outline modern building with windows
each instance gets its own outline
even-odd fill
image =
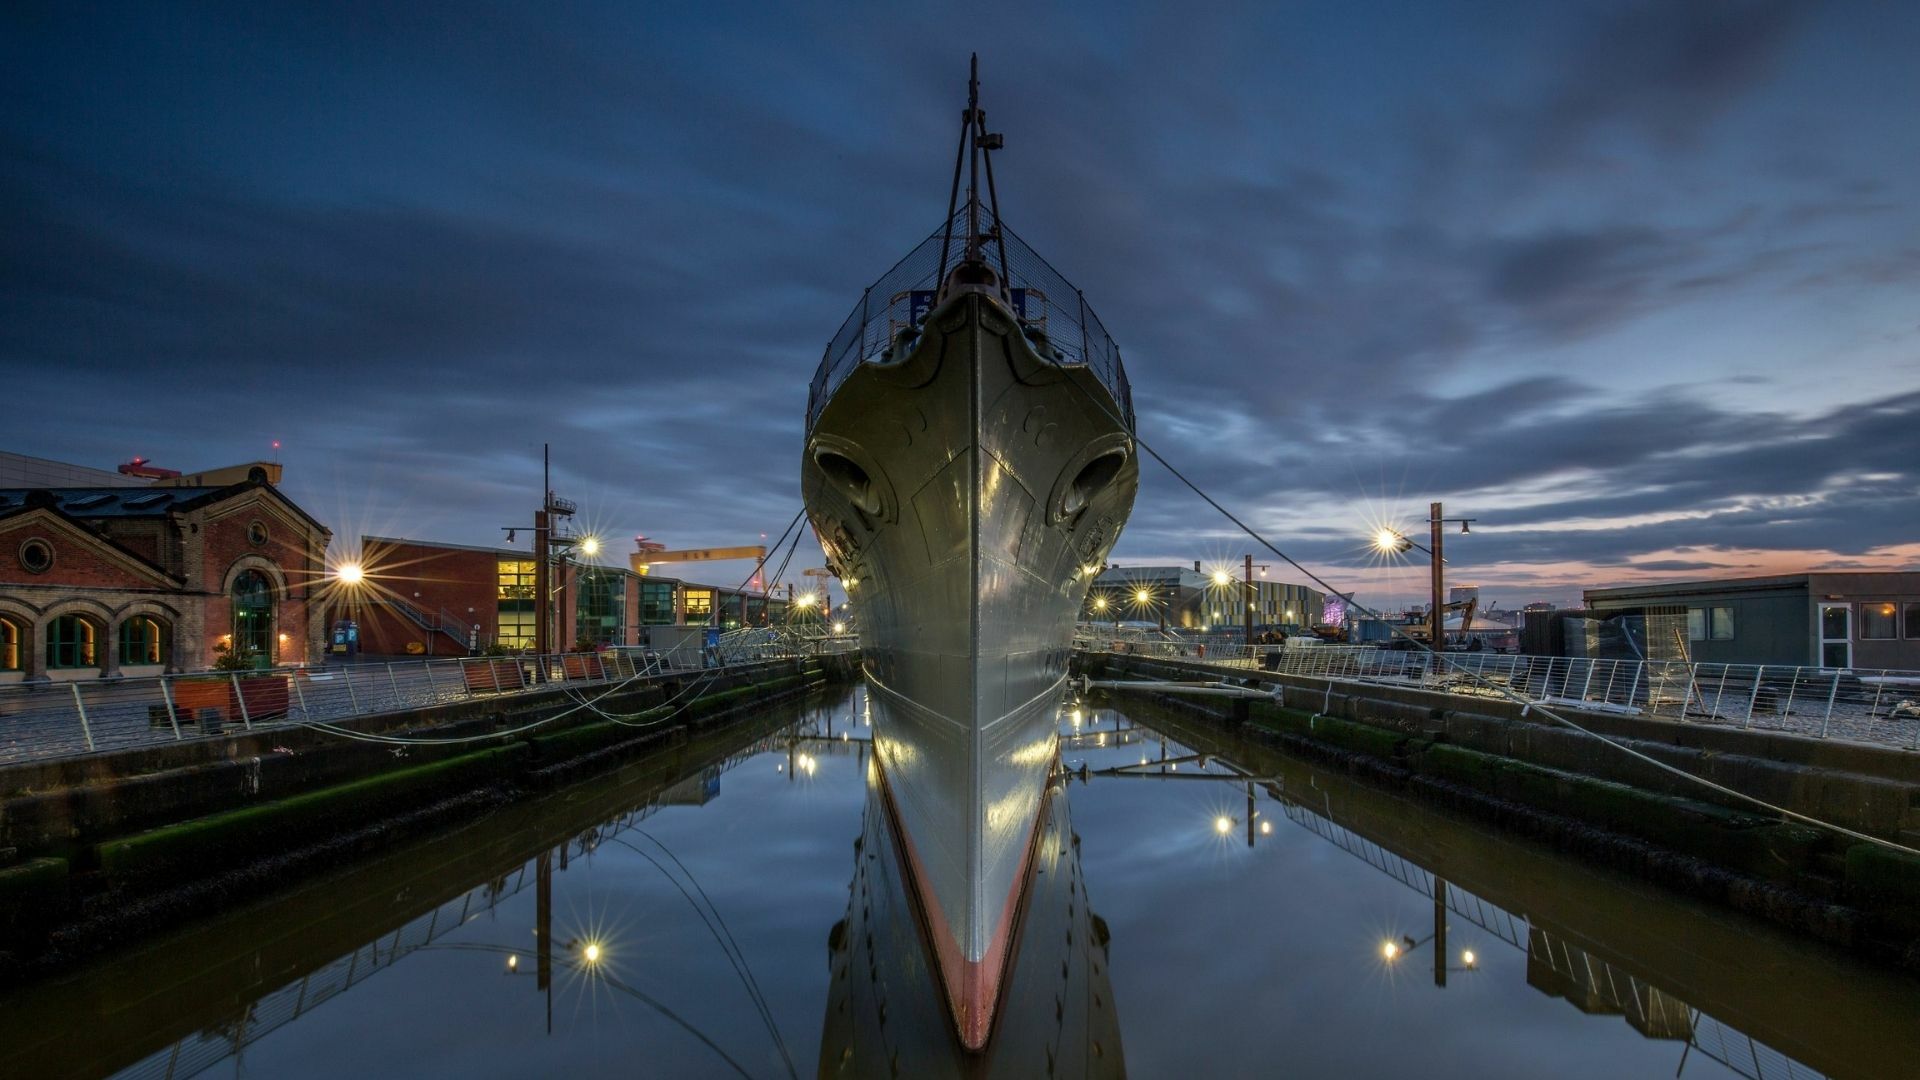
[[[1920,669],[1920,572],[1813,572],[1799,574],[1585,590],[1588,614],[1597,619],[1644,615],[1648,647],[1661,656],[1680,654],[1697,662],[1813,666],[1841,669]]]
[[[358,623],[362,651],[377,655],[464,655],[495,645],[511,651],[531,650],[536,645],[536,561],[531,551],[373,536],[362,537],[363,588],[340,597],[334,617]],[[727,629],[785,618],[787,603],[757,592],[634,573],[630,569],[557,558],[551,565],[554,619],[554,648],[560,652],[582,647],[644,644],[648,626],[707,625]]]
[[[324,569],[331,533],[261,476],[219,486],[181,486],[124,476],[99,486],[0,488],[0,682],[72,680],[205,669],[225,649],[268,666],[305,663],[318,659],[323,624],[308,614]],[[10,455],[20,476],[76,475],[85,478],[90,469]]]
[[[1112,566],[1097,575],[1081,618],[1092,621],[1164,621],[1168,627],[1191,630],[1232,630],[1244,626],[1246,603],[1253,603],[1255,630],[1286,628],[1296,632],[1321,622],[1325,594],[1301,585],[1256,576],[1250,589],[1241,582],[1238,570],[1204,571],[1197,562],[1191,566]]]

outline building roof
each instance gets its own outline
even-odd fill
[[[162,517],[172,513],[188,512],[216,502],[242,495],[256,488],[270,492],[277,501],[321,532],[331,536],[330,530],[271,484],[250,480],[218,487],[124,487],[14,488],[0,489],[0,518],[44,506],[75,520]]]
[[[38,506],[47,506],[76,519],[120,517],[140,517],[163,516],[178,509],[184,504],[224,490],[220,488],[159,488],[143,485],[138,487],[119,486],[40,489],[17,488],[0,490],[0,514]]]
[[[37,488],[82,486],[128,488],[141,488],[150,485],[150,480],[95,468],[0,450],[0,488]]]
[[[1806,587],[1810,573],[1698,580],[1600,588],[1582,590],[1586,600],[1617,600],[1650,597],[1687,595],[1709,592],[1747,591],[1784,588]]]

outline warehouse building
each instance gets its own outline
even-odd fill
[[[1641,616],[1649,637],[1647,645],[1657,655],[1679,654],[1697,662],[1807,666],[1842,669],[1920,669],[1920,572],[1811,572],[1797,574],[1585,590],[1587,615],[1598,621]]]
[[[342,597],[335,618],[355,622],[361,651],[377,655],[466,655],[494,646],[515,652],[534,649],[536,634],[536,559],[531,551],[374,536],[362,538],[361,564],[365,586]],[[723,629],[766,625],[786,618],[788,601],[743,588],[716,586],[568,559],[556,559],[552,568],[558,651],[606,645],[644,645],[649,626],[698,625]]]

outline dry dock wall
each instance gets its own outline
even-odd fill
[[[392,732],[433,728],[428,738],[484,737],[473,743],[402,748],[349,741],[328,733],[291,728],[7,771],[0,778],[0,832],[10,850],[0,868],[0,983],[148,933],[353,861],[402,839],[441,830],[532,792],[550,790],[613,768],[628,759],[687,742],[692,733],[718,720],[846,680],[852,668],[843,657],[765,663],[730,673],[677,700],[682,687],[656,685],[608,695],[595,704],[620,722],[585,709],[525,732],[486,739],[571,709],[578,701],[560,691],[361,719],[356,728]],[[653,726],[630,716],[663,705]],[[32,784],[78,780],[47,791]]]
[[[1318,682],[1268,673],[1239,678],[1233,680],[1280,691],[1276,703],[1180,698],[1138,691],[1116,692],[1116,707],[1142,698],[1346,768],[1350,773],[1637,876],[1908,967],[1920,970],[1920,859],[1792,820],[1679,778],[1506,702],[1471,700],[1410,687]],[[1809,815],[1912,845],[1920,754],[1790,736],[1567,711],[1567,717],[1651,756]],[[1102,678],[1218,679],[1219,669],[1098,654],[1079,658],[1085,670]]]

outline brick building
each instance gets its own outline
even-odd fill
[[[0,489],[0,681],[68,680],[205,669],[223,645],[275,665],[317,661],[324,625],[308,609],[320,580],[331,532],[258,476],[222,486],[110,486]]]
[[[463,655],[494,643],[515,651],[532,649],[535,636],[535,562],[530,551],[369,536],[362,539],[362,563],[367,586],[340,600],[334,617],[352,619],[359,625],[361,650],[369,655]],[[648,625],[711,625],[725,628],[761,624],[785,618],[786,601],[736,587],[714,586],[598,565],[559,561],[553,568],[558,634],[554,647],[562,652],[586,644],[641,645]]]

